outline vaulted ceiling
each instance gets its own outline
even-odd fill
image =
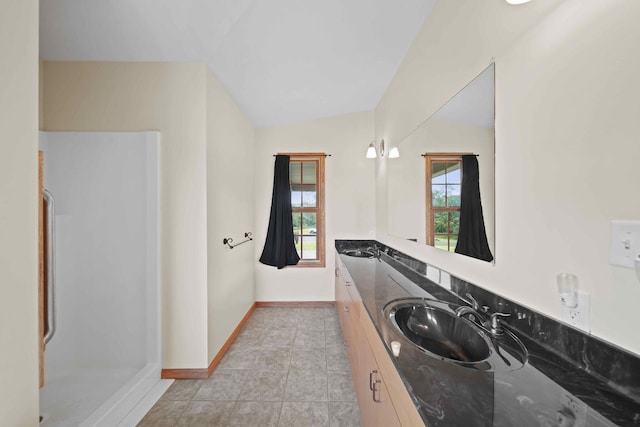
[[[43,60],[84,61],[169,61],[206,62],[255,127],[264,127],[371,109],[376,106],[429,13],[435,0],[173,0],[41,0],[40,52]]]

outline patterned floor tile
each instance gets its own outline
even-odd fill
[[[176,380],[138,425],[142,427],[257,426],[306,427],[357,427],[361,425],[346,348],[335,307],[260,307],[255,309],[210,378],[199,380]]]

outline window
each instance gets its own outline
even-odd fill
[[[305,267],[325,267],[324,186],[324,169],[325,153],[289,153],[290,159],[290,176],[292,211],[295,243],[300,259],[298,266]]]
[[[460,209],[462,174],[462,155],[426,155],[426,164],[427,235],[427,243],[432,246],[449,251],[454,251],[457,243],[460,219]]]

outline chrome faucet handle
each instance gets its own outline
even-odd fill
[[[500,317],[508,317],[512,315],[508,313],[505,313],[497,312],[490,315],[490,330],[491,332],[494,336],[503,334],[502,333],[502,328],[500,324]]]
[[[455,308],[455,313],[457,317],[465,317],[469,320],[481,326],[485,325],[481,317],[478,312],[469,306],[463,305]]]
[[[476,299],[468,292],[465,294],[468,299],[469,297],[470,302],[465,300],[465,302],[469,303],[474,310],[478,311],[480,308],[480,306]]]

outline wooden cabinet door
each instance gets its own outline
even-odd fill
[[[361,317],[361,328],[364,333],[365,339],[369,345],[370,350],[383,380],[381,395],[381,399],[389,409],[385,409],[384,413],[379,413],[378,416],[381,420],[388,416],[387,412],[392,412],[396,423],[388,425],[417,426],[425,426],[415,406],[411,397],[391,359],[391,357],[369,317]],[[387,422],[391,423],[393,420],[389,419]]]
[[[346,315],[350,312],[350,298],[345,286],[344,282],[341,276],[337,275],[335,279],[335,289],[336,307],[345,339],[345,340],[349,340],[349,333],[350,329],[349,322],[350,318]]]
[[[340,276],[338,270],[336,270],[335,288],[336,308],[337,309],[339,318],[352,371],[356,365],[355,354],[355,350],[353,341],[354,327],[355,320],[351,300],[342,276]]]
[[[360,339],[357,340],[357,359],[356,368],[353,373],[355,390],[360,410],[361,418],[363,426],[373,426],[377,425],[377,409],[374,405],[370,381],[370,375],[373,376],[377,367],[366,342],[361,339],[362,335],[360,333]]]
[[[386,381],[380,368],[376,365],[377,371],[373,376],[374,386],[375,390],[372,393],[372,399],[375,411],[377,421],[379,426],[401,426],[401,424],[390,396]]]
[[[354,381],[363,424],[365,426],[376,426],[393,427],[401,425],[396,414],[394,407],[389,395],[384,378],[369,345],[367,338],[360,327],[356,338],[358,359],[357,370],[354,374]]]

